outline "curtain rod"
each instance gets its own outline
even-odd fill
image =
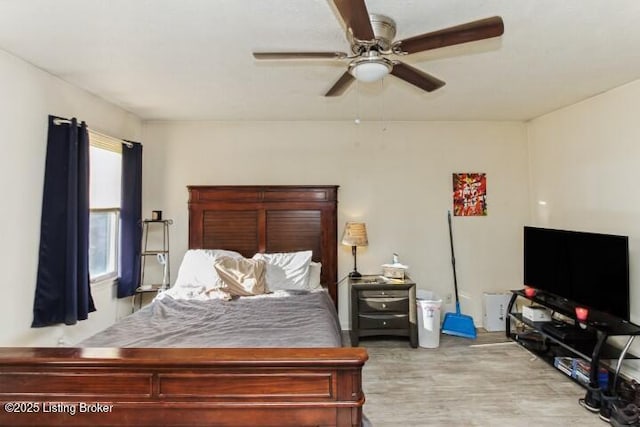
[[[91,132],[103,137],[108,138],[115,139],[122,142],[124,144],[129,148],[133,148],[133,144],[130,142],[108,135],[102,133],[94,130],[93,129],[89,129]],[[68,124],[72,124],[71,120],[66,119],[54,118],[53,120],[53,124],[55,125]],[[81,123],[76,126],[81,127]]]

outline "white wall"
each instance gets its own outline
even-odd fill
[[[422,289],[433,290],[443,295],[453,293],[453,283],[446,215],[451,206],[452,172],[486,172],[488,179],[488,217],[454,218],[454,236],[460,288],[467,298],[462,301],[463,312],[473,315],[478,326],[482,321],[482,292],[521,288],[521,227],[528,219],[526,131],[524,124],[492,122],[471,123],[463,122],[422,123],[418,122],[370,123],[332,122],[148,122],[144,126],[145,153],[143,211],[148,214],[158,208],[175,221],[171,232],[173,281],[176,276],[180,260],[188,244],[187,185],[206,184],[339,184],[339,236],[345,221],[357,219],[367,222],[370,247],[359,250],[358,270],[365,273],[379,273],[382,263],[389,262],[393,252],[399,252],[401,262],[410,265],[410,274]],[[339,251],[339,277],[346,275],[353,267],[350,247],[341,247]],[[340,289],[342,328],[347,328],[347,287],[343,284]]]
[[[118,310],[125,311],[129,301],[118,303],[113,297],[112,285],[99,285],[93,288],[93,295],[98,311],[91,314],[89,319],[71,327],[64,326],[30,329],[37,271],[40,219],[46,150],[47,118],[49,114],[65,117],[76,117],[87,122],[91,128],[117,137],[140,140],[141,123],[135,116],[63,81],[5,52],[0,50],[0,121],[2,152],[0,159],[0,181],[3,204],[0,225],[0,235],[3,241],[0,247],[0,269],[3,273],[0,288],[2,299],[0,314],[0,346],[56,346],[61,337],[68,343],[73,343],[102,329],[115,321]]]
[[[637,188],[640,153],[640,125],[638,119],[638,108],[640,96],[640,80],[534,120],[528,125],[531,180],[531,214],[533,225],[616,234],[628,235],[630,248],[630,278],[631,320],[636,323],[640,322],[640,227],[640,193]],[[541,205],[538,201],[544,201],[547,205]]]
[[[631,322],[640,324],[640,192],[636,191],[640,153],[640,126],[637,113],[640,96],[640,79],[582,102],[535,119],[528,126],[531,180],[530,199],[532,225],[625,235],[629,236],[630,264],[630,306]],[[623,375],[640,380],[640,363],[635,360],[625,362],[622,367]],[[631,350],[635,354],[640,354],[640,343],[636,342]],[[624,342],[620,340],[616,342],[621,346]]]

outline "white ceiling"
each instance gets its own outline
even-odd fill
[[[350,51],[331,0],[0,0],[0,48],[146,119],[177,120],[352,120],[357,117],[368,120],[527,120],[640,78],[640,0],[366,0],[369,12],[386,14],[396,21],[400,39],[491,16],[501,15],[506,26],[503,37],[409,55],[402,60],[447,82],[445,87],[429,94],[391,76],[381,83],[355,84],[341,97],[327,98],[322,96],[346,69],[346,62],[321,60],[256,62],[250,53],[255,50]]]

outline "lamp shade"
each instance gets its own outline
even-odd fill
[[[349,73],[359,81],[364,82],[373,82],[381,80],[391,72],[393,68],[393,63],[390,59],[385,58],[376,50],[373,49],[363,53],[349,64]]]
[[[357,64],[352,68],[351,72],[354,77],[358,80],[364,82],[372,82],[380,80],[390,73],[391,69],[385,62],[379,61],[367,61],[365,62],[361,62]]]
[[[361,247],[368,246],[368,241],[365,223],[355,222],[347,222],[342,236],[341,243],[345,245],[352,246],[359,246]]]

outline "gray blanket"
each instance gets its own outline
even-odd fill
[[[80,343],[80,347],[179,347],[183,348],[234,347],[341,347],[341,332],[335,308],[327,292],[288,291],[285,297],[242,297],[230,301],[216,300],[205,301],[185,300],[175,300],[169,297],[158,299],[141,310],[130,315],[103,331]]]

